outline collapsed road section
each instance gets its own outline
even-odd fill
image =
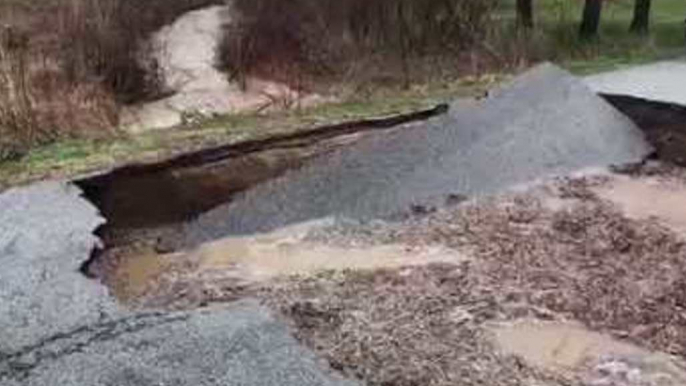
[[[446,114],[444,107],[412,115],[323,129],[304,136],[292,136],[205,151],[159,164],[127,168],[72,183],[44,183],[0,194],[0,345],[0,385],[148,384],[153,382],[186,385],[219,385],[231,382],[249,385],[350,385],[327,371],[309,351],[299,346],[284,325],[251,300],[232,305],[179,312],[127,309],[115,301],[106,287],[80,273],[86,263],[113,257],[108,252],[127,242],[133,263],[140,252],[133,244],[163,235],[174,241],[170,248],[157,244],[155,254],[181,249],[192,250],[203,243],[236,235],[273,230],[291,224],[328,217],[346,217],[355,220],[388,219],[405,210],[436,207],[455,197],[490,195],[549,176],[562,175],[584,168],[639,163],[655,152],[649,141],[655,142],[658,156],[671,160],[660,145],[665,133],[681,130],[682,109],[615,96],[598,97],[584,83],[552,65],[544,65],[529,71],[482,102],[455,103]],[[105,236],[105,253],[90,255],[100,245],[95,233]]]

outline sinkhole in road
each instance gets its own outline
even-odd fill
[[[359,121],[317,128],[309,131],[199,151],[156,164],[127,166],[107,174],[76,181],[86,197],[99,208],[108,223],[97,232],[105,244],[82,269],[85,274],[100,279],[117,293],[117,287],[128,289],[119,293],[120,297],[135,296],[149,281],[169,269],[170,262],[158,257],[171,255],[187,247],[178,243],[182,239],[185,223],[217,206],[230,202],[235,195],[261,183],[278,177],[311,161],[354,143],[369,131],[388,130],[416,122],[420,122],[445,112],[448,106],[441,105],[433,109],[381,119]],[[643,131],[656,150],[652,157],[686,167],[686,107],[618,95],[603,95],[606,101],[632,119]]]
[[[97,232],[104,246],[94,252],[92,257],[82,268],[83,274],[102,280],[111,287],[119,285],[110,280],[123,267],[128,286],[139,287],[168,267],[166,263],[160,261],[157,256],[171,253],[189,246],[179,244],[180,236],[184,224],[217,206],[231,202],[236,195],[266,181],[277,178],[290,170],[296,169],[313,160],[353,144],[368,133],[407,127],[445,113],[448,109],[448,105],[440,104],[432,108],[380,118],[351,121],[208,149],[182,155],[160,163],[126,166],[105,174],[74,181],[88,200],[96,206],[107,221]]]

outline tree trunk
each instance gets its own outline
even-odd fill
[[[587,40],[597,37],[599,28],[602,9],[603,0],[586,0],[584,9],[582,22],[580,28],[580,39]]]
[[[651,0],[635,0],[634,14],[632,23],[631,24],[630,31],[635,33],[642,34],[647,34],[649,31]]]
[[[517,0],[516,4],[517,10],[517,25],[528,29],[533,28],[534,24],[533,15],[533,0]]]

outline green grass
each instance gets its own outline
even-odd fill
[[[551,46],[548,54],[558,63],[575,73],[586,74],[615,69],[622,66],[640,64],[662,59],[686,55],[686,43],[684,37],[684,20],[686,16],[686,0],[653,0],[651,19],[651,32],[649,36],[637,36],[628,32],[633,15],[634,0],[606,0],[603,12],[599,40],[592,42],[581,42],[576,38],[584,2],[580,0],[535,0],[536,7],[537,35],[548,40],[546,44]],[[515,19],[514,0],[505,0],[501,12],[501,19],[510,21],[511,29]]]
[[[48,178],[70,178],[134,162],[153,162],[186,152],[208,147],[234,143],[251,139],[267,137],[274,134],[306,130],[325,124],[397,114],[424,109],[454,98],[474,95],[482,92],[499,79],[494,75],[486,75],[479,78],[470,78],[457,82],[445,84],[425,85],[404,91],[386,90],[364,99],[353,99],[306,108],[266,114],[247,113],[221,116],[206,120],[192,127],[180,127],[134,135],[123,135],[109,140],[70,140],[34,149],[20,160],[0,163],[0,190],[11,186]]]

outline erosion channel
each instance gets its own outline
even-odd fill
[[[359,121],[318,128],[310,131],[204,150],[155,164],[128,166],[106,174],[80,180],[75,183],[85,192],[85,196],[99,208],[108,222],[97,231],[104,245],[84,267],[83,272],[106,283],[121,300],[132,302],[144,294],[149,284],[170,269],[182,269],[169,260],[177,251],[198,246],[188,244],[186,224],[213,209],[230,203],[235,196],[255,186],[282,176],[289,170],[294,170],[347,147],[373,132],[386,136],[399,128],[421,131],[425,129],[423,122],[428,119],[436,119],[446,112],[448,106],[442,105],[435,108],[411,114],[366,121]],[[685,166],[686,161],[677,149],[686,145],[686,108],[624,96],[604,95],[605,99],[636,122],[656,149],[650,156]],[[408,206],[407,214],[420,214],[427,209],[421,206]],[[228,245],[234,252],[246,254],[239,246]],[[455,193],[450,199],[460,201],[467,197]]]

